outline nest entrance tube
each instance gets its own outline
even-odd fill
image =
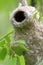
[[[22,22],[25,18],[25,16],[24,11],[17,11],[14,16],[15,20],[18,22]]]

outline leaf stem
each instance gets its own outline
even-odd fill
[[[4,36],[0,38],[0,41],[6,37],[7,36],[13,33],[13,31],[12,31],[8,33],[4,35]]]

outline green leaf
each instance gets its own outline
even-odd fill
[[[3,41],[0,41],[0,47],[3,47],[5,44],[5,40],[1,40]]]
[[[21,56],[17,56],[17,65],[20,65],[20,60],[19,57]]]
[[[25,42],[24,40],[18,40],[14,42],[20,46],[20,47],[26,51],[30,51],[29,50],[27,47],[26,49]]]
[[[7,49],[5,48],[1,48],[0,51],[0,60],[4,60],[4,58],[5,58],[7,53]]]
[[[17,65],[17,57],[10,57],[12,58],[8,58],[3,64],[4,65]]]
[[[21,55],[23,54],[23,50],[22,46],[24,45],[21,45],[25,43],[24,40],[18,40],[14,42],[16,43],[14,44],[18,44],[18,46],[16,46],[12,47],[12,50],[16,53],[14,54]]]
[[[6,36],[5,39],[9,44],[10,41],[10,34]]]
[[[26,45],[25,47],[22,43],[20,46],[23,50],[28,51],[30,50],[27,48],[26,49]]]
[[[15,43],[21,44],[25,44],[25,41],[23,40],[16,40]]]
[[[14,54],[21,55],[23,54],[22,49],[20,46],[16,46],[11,49],[16,53]]]
[[[28,51],[30,50],[27,48],[26,49],[25,42],[24,40],[16,40],[18,41],[14,41],[16,42],[14,43],[19,45],[12,47],[12,50],[18,55],[23,55],[23,50]]]
[[[19,56],[17,58],[17,65],[25,65],[25,60],[23,55]]]
[[[25,60],[23,55],[22,55],[19,57],[20,61],[20,65],[25,65]]]

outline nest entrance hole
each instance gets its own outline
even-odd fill
[[[24,11],[20,11],[16,12],[14,17],[17,22],[22,22],[25,18],[25,16]]]

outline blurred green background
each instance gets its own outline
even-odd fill
[[[0,0],[0,37],[6,34],[10,31],[12,30],[11,24],[9,18],[10,14],[12,11],[12,10],[16,8],[17,4],[18,4],[16,0]]]
[[[11,23],[9,19],[10,14],[12,11],[13,10],[18,6],[18,4],[17,0],[0,0],[0,37],[1,37],[9,32],[13,29]],[[43,2],[42,3],[43,0],[27,0],[29,5],[35,6],[38,10],[40,10],[42,6],[43,9]],[[40,4],[41,2],[42,4]],[[34,1],[34,2],[33,3],[33,1]],[[42,10],[42,12],[43,12],[43,11]]]

